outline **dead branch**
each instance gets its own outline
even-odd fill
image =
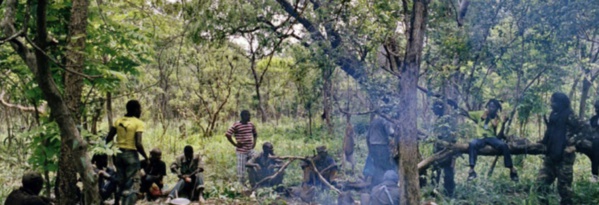
[[[1,91],[0,94],[0,104],[8,108],[15,108],[22,111],[26,112],[33,113],[36,111],[36,107],[19,105],[10,103],[5,100],[4,97],[6,93],[5,91]],[[46,109],[47,103],[43,102],[37,109],[37,111],[40,113],[46,113]]]
[[[272,175],[263,179],[256,183],[254,187],[253,187],[251,191],[253,192],[255,190],[263,183],[267,181],[269,181],[275,178],[281,174],[287,168],[290,163],[296,160],[297,159],[290,159],[289,161],[284,164],[284,165],[279,168],[279,170]]]
[[[288,156],[271,156],[268,158],[277,159],[281,159],[298,160],[296,159],[308,161],[310,162],[310,164],[321,181],[322,182],[328,187],[332,190],[336,192],[337,194],[341,194],[341,191],[336,188],[329,183],[321,174],[320,171],[316,167],[311,157],[306,157]],[[326,168],[322,170],[325,171],[335,166],[330,165],[332,166],[330,166]]]
[[[341,191],[336,188],[329,183],[321,174],[319,170],[317,169],[315,164],[314,163],[312,159],[307,159],[309,160],[312,167],[317,175],[321,181],[322,182],[328,187],[332,190],[336,192],[337,194],[341,194]],[[328,169],[329,168],[325,168],[324,170]]]

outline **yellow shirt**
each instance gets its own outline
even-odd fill
[[[143,132],[145,125],[142,121],[135,117],[121,117],[115,121],[113,126],[116,128],[117,132],[116,144],[120,149],[136,150],[135,141],[135,132]]]
[[[487,116],[484,110],[480,111],[472,111],[467,113],[469,114],[471,119],[477,124],[477,130],[476,137],[496,137],[499,133],[501,129],[502,124],[500,120],[499,119],[500,117],[498,116],[490,121],[486,129],[484,127],[484,122]]]

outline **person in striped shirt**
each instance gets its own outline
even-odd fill
[[[240,114],[241,120],[233,124],[227,131],[225,135],[231,144],[236,147],[237,165],[237,176],[240,183],[244,185],[246,168],[245,165],[249,157],[251,157],[256,144],[257,134],[254,124],[250,122],[250,112],[247,110],[242,110]],[[235,140],[231,139],[234,135]]]

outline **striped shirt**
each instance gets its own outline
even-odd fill
[[[242,153],[247,153],[253,149],[254,141],[253,136],[257,133],[255,127],[251,122],[246,122],[248,123],[244,124],[240,122],[235,122],[227,131],[225,135],[225,136],[230,137],[234,135],[237,143],[238,144],[242,145],[241,147],[237,147],[235,151]]]

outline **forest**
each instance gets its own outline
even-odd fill
[[[366,191],[349,189],[346,185],[362,181],[371,145],[368,140],[375,119],[384,119],[392,129],[390,154],[397,164],[400,204],[541,204],[543,198],[553,204],[569,200],[573,204],[599,204],[599,178],[592,174],[591,151],[599,159],[599,136],[593,128],[591,117],[599,112],[599,13],[599,3],[579,0],[396,0],[111,0],[0,0],[0,170],[0,203],[12,204],[6,199],[12,191],[21,187],[24,173],[33,171],[41,174],[44,184],[40,195],[51,199],[53,204],[102,204],[93,156],[101,153],[111,158],[122,152],[114,143],[105,141],[116,120],[128,114],[126,105],[129,100],[138,100],[141,105],[141,121],[146,125],[141,143],[147,153],[158,147],[168,168],[189,144],[202,159],[204,187],[202,204],[363,204],[360,199]],[[274,153],[286,163],[282,185],[285,189],[304,185],[305,165],[300,163],[322,151],[323,144],[339,167],[334,181],[309,200],[272,188],[245,187],[237,182],[236,149],[225,136],[228,130],[240,117],[241,110],[248,110],[257,134],[254,151],[261,152],[265,142],[273,143]],[[572,153],[570,197],[562,195],[562,179],[559,175],[545,196],[538,189],[539,170],[547,168],[545,138],[552,133],[554,93],[563,93],[569,100],[573,120],[581,124]],[[514,182],[503,164],[504,155],[492,145],[478,150],[477,179],[471,180],[469,161],[471,141],[482,137],[466,113],[489,109],[490,98],[500,101],[501,141],[511,153],[520,181]],[[456,191],[448,196],[442,182],[434,183],[440,162],[452,158]],[[432,107],[439,102],[446,107],[457,105],[451,123],[435,114]],[[163,180],[165,189],[172,189],[179,178],[169,170]],[[440,127],[450,130],[455,139],[448,143],[440,139]],[[157,203],[140,198],[136,204],[162,204],[168,192]],[[348,154],[353,156],[354,163],[345,162]]]

